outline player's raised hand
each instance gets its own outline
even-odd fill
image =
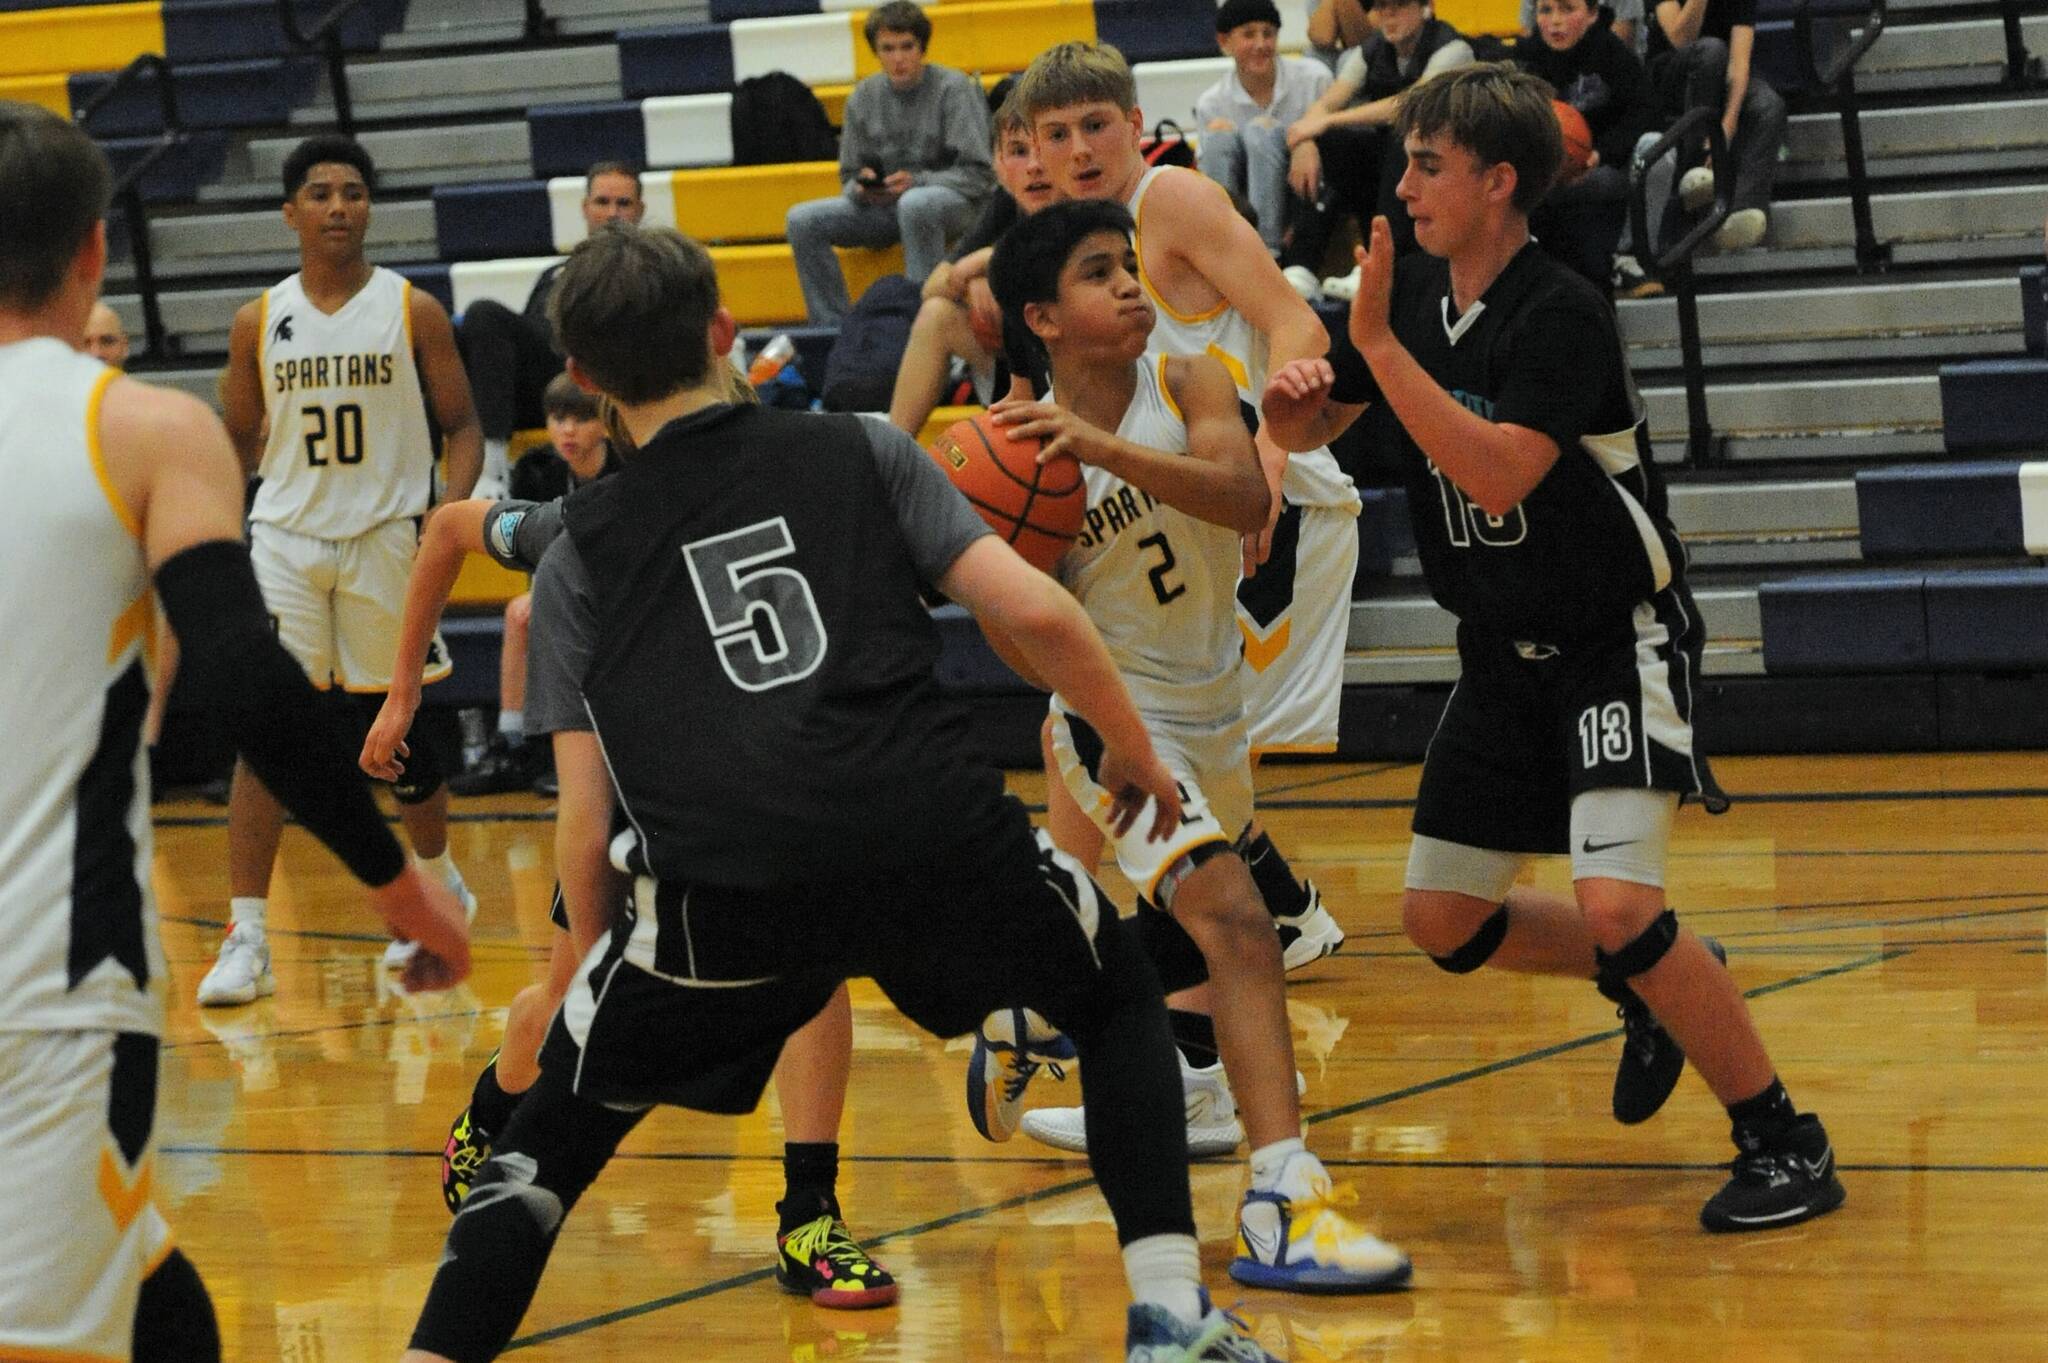
[[[1272,371],[1260,396],[1260,409],[1263,420],[1262,434],[1282,449],[1295,450],[1311,449],[1320,444],[1329,391],[1334,381],[1334,371],[1328,360],[1318,356],[1294,360]]]
[[[1172,834],[1183,810],[1178,780],[1150,748],[1142,754],[1129,755],[1113,748],[1105,749],[1096,777],[1102,786],[1113,793],[1110,824],[1120,838],[1136,824],[1150,800],[1153,811],[1146,840],[1160,842]]]
[[[468,976],[470,969],[469,933],[463,906],[445,886],[422,874],[416,865],[410,864],[395,880],[370,892],[389,930],[399,939],[419,944],[404,972],[403,981],[407,990],[437,990],[450,988]]]
[[[1353,345],[1364,355],[1391,336],[1390,311],[1395,254],[1389,225],[1385,216],[1375,216],[1371,227],[1369,245],[1357,249],[1356,258],[1360,268],[1360,284],[1351,306],[1348,329]]]
[[[409,732],[417,707],[417,702],[408,700],[394,690],[388,692],[366,737],[359,759],[360,768],[371,777],[387,781],[396,781],[405,769],[401,758],[409,756],[409,749],[403,738]]]

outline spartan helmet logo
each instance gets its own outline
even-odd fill
[[[291,314],[287,313],[280,316],[271,329],[271,338],[273,342],[288,342],[293,339],[291,325],[292,319]]]

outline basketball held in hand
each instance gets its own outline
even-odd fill
[[[1038,569],[1050,571],[1078,535],[1084,519],[1085,499],[1081,466],[1072,456],[1060,455],[1042,466],[1037,461],[1042,442],[1037,439],[1015,440],[985,412],[953,424],[932,445],[928,452],[992,529]]]
[[[1582,113],[1571,105],[1561,100],[1553,100],[1553,108],[1559,125],[1563,147],[1563,159],[1558,176],[1558,184],[1570,184],[1581,178],[1591,166],[1594,150],[1593,137],[1590,127]]]

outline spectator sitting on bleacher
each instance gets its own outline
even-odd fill
[[[1636,142],[1656,121],[1655,96],[1643,66],[1625,42],[1611,31],[1608,13],[1592,0],[1537,0],[1538,40],[1523,40],[1515,49],[1515,62],[1547,82],[1557,97],[1585,116],[1594,140],[1594,165],[1576,180],[1558,182],[1532,215],[1533,233],[1546,251],[1604,291],[1616,280],[1615,256],[1627,212],[1628,168]]]
[[[555,265],[540,275],[520,313],[490,299],[475,301],[464,310],[457,329],[458,342],[469,377],[485,443],[485,464],[474,496],[503,497],[509,485],[509,441],[514,431],[540,425],[544,418],[543,393],[564,366],[546,312],[561,265]],[[616,220],[639,224],[645,210],[638,175],[632,167],[617,161],[602,161],[589,168],[581,210],[587,230],[593,231]]]
[[[1287,131],[1331,84],[1331,74],[1317,61],[1278,55],[1280,16],[1274,0],[1225,0],[1215,18],[1219,46],[1235,66],[1199,97],[1194,107],[1200,140],[1200,170],[1253,205],[1266,246],[1278,258],[1290,218],[1290,173],[1304,177],[1317,156],[1315,142],[1305,140],[1289,150]]]
[[[1714,244],[1727,251],[1759,245],[1766,233],[1774,177],[1788,122],[1784,100],[1752,67],[1757,0],[1658,0],[1649,37],[1649,71],[1666,116],[1674,119],[1695,106],[1718,107],[1736,175],[1729,216],[1716,234]],[[1711,168],[1695,164],[1680,180],[1679,197],[1687,208],[1703,208],[1715,191]]]
[[[94,303],[79,349],[117,370],[124,369],[130,352],[130,341],[118,315],[103,299]]]
[[[1333,71],[1346,51],[1364,44],[1378,32],[1371,9],[1363,0],[1320,0],[1306,21],[1311,53]]]
[[[907,278],[922,280],[944,259],[948,240],[967,230],[992,190],[989,112],[980,83],[960,72],[926,62],[932,24],[921,8],[908,0],[891,0],[870,12],[863,31],[883,70],[857,84],[847,99],[840,148],[841,196],[796,204],[785,220],[809,319],[815,325],[839,325],[851,307],[835,246],[883,247],[901,241]]]
[[[1644,0],[1609,0],[1598,6],[1608,18],[1612,32],[1642,60],[1646,52],[1647,30]],[[1522,0],[1520,30],[1524,39],[1533,40],[1540,36],[1536,0]]]
[[[551,446],[526,453],[512,472],[510,496],[517,501],[549,502],[613,469],[617,461],[608,441],[595,396],[582,391],[566,373],[559,372],[545,387],[542,401]],[[500,660],[500,687],[498,725],[476,765],[448,782],[452,793],[463,797],[527,790],[550,766],[542,744],[526,742],[524,727],[527,647],[532,595],[522,592],[505,604]]]
[[[1324,291],[1316,278],[1340,215],[1387,216],[1398,253],[1415,249],[1414,227],[1395,190],[1408,161],[1393,126],[1400,94],[1424,78],[1473,62],[1473,48],[1454,27],[1434,17],[1423,0],[1373,0],[1372,10],[1380,32],[1375,39],[1344,54],[1333,81],[1308,112],[1287,129],[1289,149],[1311,144],[1316,154],[1305,167],[1290,169],[1290,185],[1306,201],[1281,262],[1288,281],[1311,302]],[[1330,292],[1344,298],[1355,290],[1355,271]]]
[[[995,173],[999,184],[982,216],[961,240],[953,258],[936,266],[923,284],[924,298],[898,371],[889,411],[890,423],[916,437],[940,399],[955,356],[967,364],[980,400],[985,403],[1003,395],[1008,386],[998,381],[1001,317],[986,278],[993,245],[1019,217],[1038,211],[1056,198],[1054,185],[1039,159],[1030,128],[1015,100],[1007,100],[995,116]]]

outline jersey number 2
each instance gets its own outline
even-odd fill
[[[1139,548],[1156,548],[1159,552],[1161,561],[1147,571],[1158,604],[1164,606],[1186,592],[1185,584],[1168,582],[1167,575],[1176,567],[1177,559],[1165,534],[1161,532],[1140,539],[1137,543]]]
[[[786,519],[778,517],[740,529],[686,544],[682,551],[724,671],[735,685],[746,691],[763,691],[802,680],[815,672],[825,656],[828,638],[809,583],[794,567],[769,565],[795,553]]]
[[[302,413],[305,425],[304,445],[309,465],[316,467],[325,466],[331,462],[348,465],[360,464],[364,456],[364,425],[362,408],[358,404],[346,403],[334,407],[331,423],[328,408],[309,405]],[[333,456],[331,461],[323,450],[331,442]]]

